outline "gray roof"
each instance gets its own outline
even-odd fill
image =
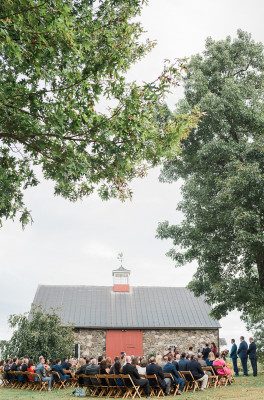
[[[118,329],[130,328],[131,329],[152,329],[193,328],[197,329],[206,328],[220,328],[220,323],[208,316],[211,310],[209,305],[205,303],[201,297],[197,298],[187,289],[182,287],[178,288],[174,287],[131,287],[131,292],[113,292],[113,287],[97,286],[73,286],[39,285],[34,299],[33,304],[38,305],[42,305],[46,310],[59,307],[58,313],[61,317],[64,325],[71,323],[76,327]]]

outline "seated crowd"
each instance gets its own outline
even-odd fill
[[[60,359],[55,359],[51,366],[51,362],[40,355],[39,362],[35,366],[32,359],[20,358],[8,359],[0,362],[0,370],[8,381],[14,380],[14,375],[10,374],[10,371],[26,371],[38,374],[42,382],[46,382],[48,386],[48,390],[51,390],[53,381],[60,378],[66,384],[71,377],[71,374],[77,378],[80,386],[89,384],[90,377],[97,375],[129,375],[136,386],[140,386],[144,389],[146,397],[150,397],[150,386],[155,386],[155,382],[147,379],[143,376],[156,375],[160,387],[166,396],[168,395],[172,384],[178,385],[177,395],[180,396],[189,377],[183,378],[182,371],[190,371],[195,381],[201,382],[201,390],[206,390],[209,376],[213,373],[202,368],[210,366],[214,367],[222,365],[223,369],[216,369],[215,374],[225,374],[231,377],[231,373],[230,369],[226,367],[225,362],[219,355],[215,346],[210,348],[208,345],[199,348],[198,353],[195,354],[190,346],[188,353],[183,353],[180,355],[176,347],[173,352],[169,347],[162,358],[159,351],[156,357],[153,356],[147,361],[145,357],[130,356],[124,354],[120,357],[115,357],[113,363],[110,357],[105,358],[100,355],[98,358],[88,357],[84,355],[78,360],[65,358],[62,363]],[[17,380],[31,379],[40,380],[36,376],[17,374]],[[120,386],[124,386],[124,382],[120,376],[115,383]],[[163,376],[170,373],[170,377]]]

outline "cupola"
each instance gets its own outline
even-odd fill
[[[121,253],[118,258],[121,260],[121,266],[117,269],[112,271],[113,279],[113,288],[114,292],[130,292],[129,278],[130,274],[131,271],[126,269],[122,266],[123,256]]]

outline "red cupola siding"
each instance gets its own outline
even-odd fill
[[[112,274],[113,276],[113,288],[114,292],[130,292],[129,278],[130,274],[130,270],[127,270],[122,266],[116,270],[113,270]]]

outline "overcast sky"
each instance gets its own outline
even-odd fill
[[[26,192],[25,200],[32,212],[34,223],[22,230],[19,222],[6,222],[0,232],[0,255],[1,269],[0,292],[0,339],[8,339],[12,333],[7,326],[7,319],[9,315],[28,311],[33,300],[38,284],[112,285],[111,271],[118,266],[117,255],[121,250],[124,254],[124,266],[131,269],[131,284],[141,286],[184,286],[189,282],[196,268],[195,263],[176,270],[172,260],[165,256],[171,245],[170,241],[162,241],[155,238],[155,233],[159,221],[168,220],[173,224],[181,221],[182,215],[175,210],[180,198],[180,182],[171,185],[158,183],[159,169],[151,171],[147,178],[133,182],[132,186],[134,194],[133,201],[124,203],[114,200],[102,202],[96,194],[81,202],[71,203],[53,195],[53,183],[45,181],[37,187]],[[148,6],[144,8],[141,19],[150,39],[157,40],[158,44],[147,57],[131,69],[128,78],[140,81],[148,81],[156,77],[161,71],[164,59],[172,59],[188,56],[203,51],[206,37],[210,36],[215,40],[223,39],[228,35],[235,36],[238,28],[251,32],[254,40],[264,42],[263,18],[264,12],[264,0],[199,0],[190,0],[186,2],[175,0],[150,0]],[[227,317],[221,320],[222,328],[219,335],[229,340],[234,336],[238,339],[241,334],[248,336],[238,314],[234,312]],[[182,94],[181,88],[167,98],[171,109]]]

